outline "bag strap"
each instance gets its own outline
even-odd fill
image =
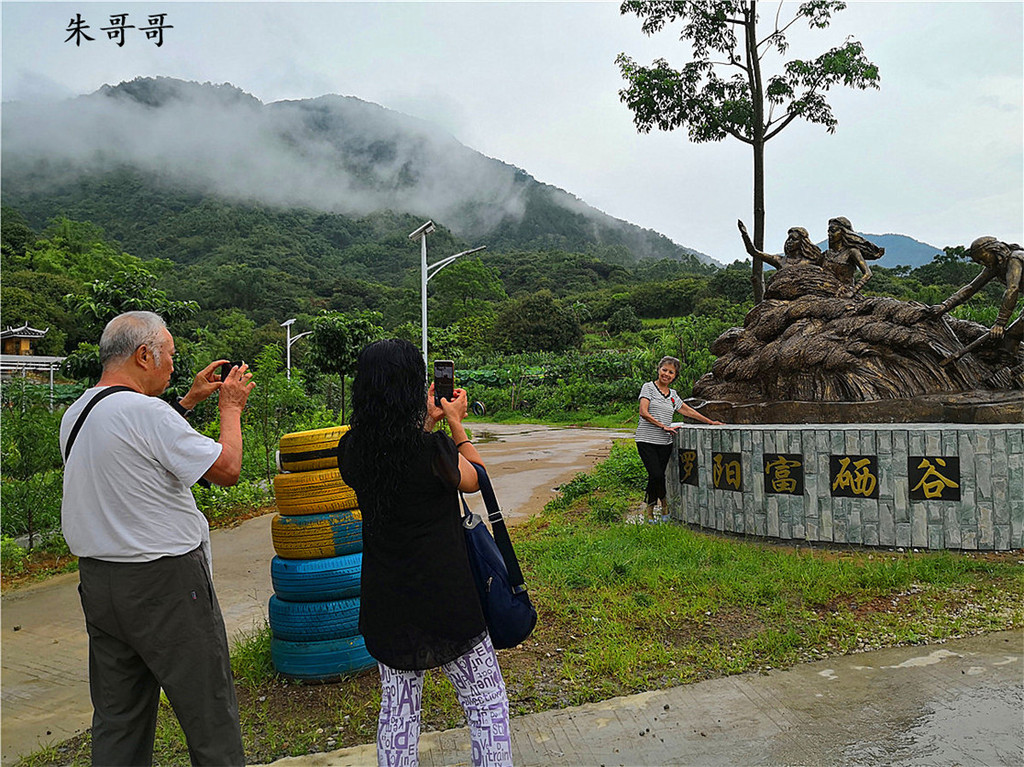
[[[488,512],[488,519],[491,525],[492,535],[505,563],[508,572],[510,584],[514,592],[526,591],[525,581],[489,477],[484,467],[477,464],[473,464],[477,473],[481,494]]]
[[[66,463],[70,453],[71,448],[87,416],[95,405],[104,398],[112,394],[123,391],[136,391],[130,387],[119,385],[108,387],[94,396],[84,407],[82,412],[73,427],[70,434],[65,448],[64,461]]]

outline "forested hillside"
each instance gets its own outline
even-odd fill
[[[191,83],[167,78],[140,78],[72,100],[45,104],[6,103],[3,126],[3,204],[23,210],[36,227],[57,214],[93,221],[139,253],[140,243],[120,220],[145,228],[162,213],[212,200],[259,204],[282,210],[301,208],[358,219],[396,210],[439,223],[463,238],[482,241],[493,248],[528,250],[559,249],[583,253],[594,248],[613,250],[620,262],[667,258],[693,263],[711,260],[659,234],[603,214],[567,192],[536,180],[526,171],[474,151],[431,124],[352,97],[332,96],[265,104],[233,86]],[[125,212],[121,209],[127,195],[137,195]],[[195,247],[184,255],[194,261]]]

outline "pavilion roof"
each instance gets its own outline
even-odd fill
[[[6,327],[3,331],[0,331],[0,339],[15,338],[41,338],[45,336],[49,328],[41,330],[31,327],[26,323],[20,327],[15,328],[10,326]]]

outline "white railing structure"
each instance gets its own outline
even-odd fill
[[[2,354],[0,358],[0,378],[10,378],[17,374],[24,376],[29,372],[48,372],[50,392],[50,405],[52,409],[54,390],[54,374],[66,357],[57,357],[30,355],[12,355]]]

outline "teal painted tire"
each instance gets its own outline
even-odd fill
[[[335,557],[360,552],[362,548],[362,517],[358,509],[327,513],[289,516],[277,514],[272,518],[271,528],[273,545],[277,555],[286,559],[300,559],[304,560]]]
[[[306,681],[331,681],[375,667],[377,663],[366,650],[363,636],[357,635],[341,639],[310,642],[295,642],[273,638],[271,644],[271,654],[274,667],[279,674],[288,678]]]
[[[322,641],[354,636],[358,633],[358,624],[360,600],[356,598],[318,602],[293,602],[282,600],[275,595],[270,597],[268,608],[270,626],[274,637],[280,639],[297,642],[309,642]]]
[[[274,592],[280,599],[292,602],[317,602],[337,600],[359,596],[362,554],[356,553],[344,556],[304,560],[273,557],[271,564],[271,573]]]

